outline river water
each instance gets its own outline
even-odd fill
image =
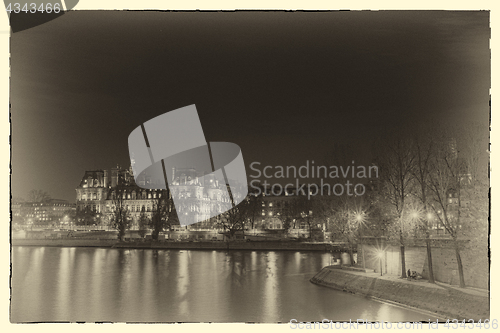
[[[361,319],[373,321],[417,321],[430,319],[419,313],[312,284],[308,280],[330,261],[330,254],[317,252],[269,251],[233,251],[135,250],[95,248],[69,248],[13,246],[12,251],[12,281],[11,322],[45,322],[49,321],[96,322],[288,322],[292,319],[299,321],[320,321],[324,319],[343,321]]]

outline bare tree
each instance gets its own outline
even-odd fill
[[[435,143],[430,133],[424,133],[421,131],[417,131],[414,137],[415,161],[415,166],[412,170],[413,177],[417,184],[415,188],[415,192],[423,207],[423,216],[421,217],[424,223],[422,225],[425,231],[425,236],[428,268],[429,282],[431,283],[435,283],[433,270],[430,237],[430,225],[428,209],[429,209],[428,197],[429,197],[428,189],[432,158],[435,154]]]
[[[301,199],[295,198],[291,199],[282,201],[278,204],[276,216],[281,222],[285,233],[285,235],[292,226],[293,226],[293,222],[298,219],[302,218],[300,208],[300,204],[297,202]]]
[[[128,208],[125,203],[125,196],[126,194],[124,186],[118,186],[112,193],[112,197],[113,201],[111,213],[110,218],[110,224],[112,228],[118,230],[118,238],[121,242],[124,238],[126,230],[128,230],[130,226],[131,220],[131,216]]]
[[[159,233],[163,231],[167,228],[174,224],[179,224],[177,214],[174,203],[171,194],[171,192],[167,189],[159,191],[157,198],[154,200],[153,207],[153,211],[152,216],[150,221],[150,225],[152,229],[152,239],[158,241]]]
[[[465,283],[463,273],[463,268],[457,240],[458,233],[458,229],[460,225],[460,209],[455,211],[454,207],[450,205],[450,200],[454,201],[456,194],[458,201],[457,203],[460,207],[460,195],[459,164],[457,160],[445,152],[441,152],[440,156],[435,159],[433,165],[433,172],[430,178],[430,188],[433,194],[432,198],[433,202],[431,206],[440,223],[452,238],[454,242],[460,281],[460,287],[465,287]]]
[[[311,198],[312,202],[313,212],[314,210],[314,216],[317,221],[322,221],[325,225],[329,226],[329,223],[336,205],[336,196],[324,195],[317,195]],[[293,218],[296,218],[296,213]]]
[[[315,197],[315,208],[314,213],[316,218],[323,217],[327,222],[328,230],[332,232],[332,235],[335,239],[343,241],[347,246],[351,262],[354,263],[353,253],[356,245],[359,239],[361,229],[364,227],[367,219],[367,211],[369,207],[369,202],[360,197],[350,196],[346,195],[342,196],[334,196]]]
[[[51,196],[46,192],[42,190],[32,190],[28,193],[27,200],[29,202],[46,202],[50,200],[51,198]]]
[[[220,227],[224,230],[224,233],[228,235],[228,240],[234,239],[235,235],[238,231],[244,232],[245,223],[248,221],[249,213],[251,209],[251,205],[248,200],[243,200],[242,202],[235,206],[229,209],[231,202],[218,202],[220,211],[228,210],[219,216],[218,225]]]
[[[329,229],[335,234],[339,236],[339,238],[347,244],[351,264],[354,264],[353,252],[353,248],[358,239],[358,230],[359,224],[357,220],[352,206],[351,205],[352,198],[346,197],[339,197],[337,201],[337,206],[332,211],[329,225]]]
[[[95,223],[96,213],[96,212],[92,210],[89,206],[85,206],[82,208],[77,210],[76,213],[76,219],[77,225],[85,225],[86,227]]]
[[[147,232],[147,227],[152,223],[146,214],[144,205],[142,208],[138,219],[139,235],[142,238],[144,238]]]
[[[398,222],[398,228],[400,248],[401,268],[401,277],[406,278],[405,255],[405,242],[404,238],[405,230],[405,201],[410,194],[413,178],[413,171],[415,156],[411,140],[406,139],[402,133],[398,133],[388,137],[378,144],[383,148],[379,156],[380,175],[383,182],[383,192],[387,199],[393,207],[395,217]]]
[[[262,194],[257,195],[250,193],[247,198],[246,200],[248,201],[247,214],[248,221],[251,225],[251,228],[254,229],[256,219],[260,216],[261,216],[262,207],[261,202],[262,204]]]
[[[294,207],[293,208],[297,216],[297,221],[302,221],[306,223],[308,227],[309,237],[307,238],[312,239],[312,232],[313,228],[312,227],[314,222],[313,215],[313,201],[308,199],[307,195],[298,195],[293,202]]]
[[[463,184],[461,188],[460,222],[462,226],[460,232],[460,237],[466,237],[468,241],[465,245],[467,248],[468,253],[473,253],[476,260],[466,263],[467,268],[476,271],[487,271],[490,264],[489,247],[490,227],[489,223],[490,209],[491,204],[489,199],[490,195],[489,172],[489,129],[488,124],[481,125],[477,123],[470,123],[459,136],[459,148],[458,156],[463,159],[467,167],[467,171],[466,175],[461,175],[461,180]],[[478,278],[484,286],[487,286],[489,279],[487,275],[477,274]]]
[[[12,197],[11,202],[14,203],[21,203],[27,201],[24,198],[20,197]]]
[[[481,166],[481,133],[475,133],[469,129],[455,129],[444,135],[440,142],[438,151],[432,161],[432,172],[430,173],[429,188],[432,194],[431,205],[439,222],[453,240],[457,262],[460,287],[465,287],[465,283],[462,260],[460,252],[461,248],[459,237],[464,235],[464,229],[469,231],[467,236],[470,240],[474,230],[479,228],[484,230],[481,226],[487,223],[487,197],[488,193],[487,180],[487,169]],[[458,144],[457,137],[463,140]]]
[[[464,162],[467,167],[467,175],[472,182],[477,179],[481,182],[483,182],[488,173],[489,149],[488,127],[485,125],[483,126],[477,122],[473,122],[466,127],[455,130],[456,134],[458,138],[457,143],[459,146],[458,155]]]

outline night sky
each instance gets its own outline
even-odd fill
[[[13,34],[11,40],[12,193],[13,197],[26,197],[30,189],[43,189],[53,197],[75,202],[75,188],[86,170],[107,169],[117,165],[129,167],[128,134],[140,124],[162,113],[191,104],[196,104],[207,141],[228,141],[240,145],[246,165],[255,161],[271,165],[303,165],[307,159],[319,161],[331,150],[332,143],[348,143],[358,152],[360,161],[366,161],[372,141],[389,130],[418,122],[466,123],[474,120],[488,126],[490,74],[489,31],[489,12],[403,12],[169,12],[73,11],[40,26]]]

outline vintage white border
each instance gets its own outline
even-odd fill
[[[2,190],[0,196],[0,206],[2,230],[2,252],[0,264],[1,277],[5,284],[0,293],[0,325],[9,331],[37,330],[64,331],[100,330],[122,332],[131,330],[166,331],[181,331],[200,330],[208,332],[232,331],[245,332],[252,330],[289,331],[289,325],[264,324],[254,325],[232,324],[217,324],[147,325],[105,324],[100,325],[88,324],[83,325],[73,324],[32,324],[26,325],[10,324],[8,318],[10,293],[8,288],[10,276],[9,213],[10,187],[9,180],[9,165],[10,159],[9,136],[10,129],[9,122],[9,43],[10,29],[6,13],[0,16],[0,85],[1,115],[0,128],[1,138],[0,149],[2,156],[0,167],[0,185]],[[141,10],[139,9],[194,10],[273,9],[336,10],[340,9],[363,10],[405,9],[410,10],[491,10],[492,82],[492,96],[498,79],[496,50],[500,49],[497,37],[497,30],[500,14],[499,0],[477,1],[444,1],[440,0],[428,1],[376,1],[372,0],[352,1],[321,1],[317,0],[289,1],[264,0],[256,1],[235,1],[179,0],[175,1],[133,0],[113,1],[81,0],[74,9],[79,10],[102,9],[107,10],[126,9]],[[491,272],[492,279],[491,294],[498,296],[499,284],[496,280],[499,272],[498,261],[492,261]],[[500,320],[499,302],[493,297],[491,313],[491,319]],[[496,217],[500,211],[500,207],[493,193],[491,216]],[[497,130],[491,133],[492,148],[500,144]],[[498,154],[492,149],[491,161],[492,169],[498,165]],[[492,124],[496,124],[495,100],[492,100]],[[495,258],[496,249],[495,242],[499,237],[491,237],[493,258]],[[491,178],[492,188],[497,189],[498,179],[494,173]],[[496,234],[495,222],[492,222],[492,234]]]

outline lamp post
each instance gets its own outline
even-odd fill
[[[357,235],[359,240],[362,236],[362,230],[365,225],[365,223],[367,219],[367,214],[363,211],[358,209],[355,213],[356,229]],[[365,262],[364,245],[362,245],[362,254],[363,268],[365,268]]]
[[[383,269],[382,265],[382,261],[384,253],[382,250],[379,250],[377,254],[379,260],[380,268],[380,275],[382,276],[383,274],[382,269]]]

